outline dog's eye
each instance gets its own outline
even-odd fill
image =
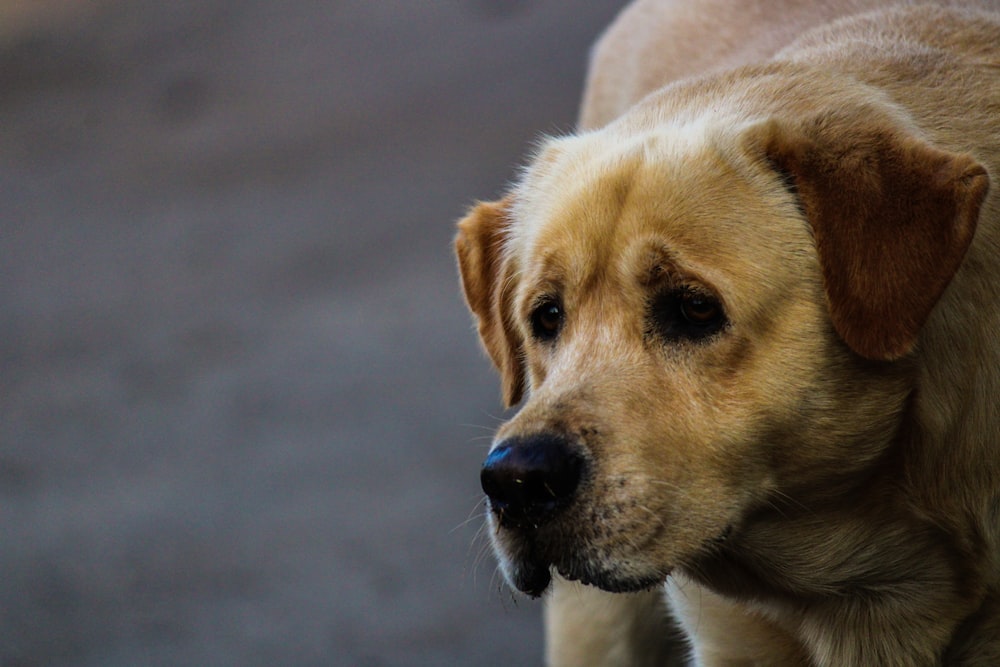
[[[531,318],[532,332],[536,339],[544,341],[553,340],[558,334],[563,325],[564,317],[563,310],[559,302],[553,299],[545,299],[532,311]]]
[[[690,325],[701,326],[711,325],[717,321],[721,314],[721,307],[715,300],[695,294],[681,296],[679,303],[679,312]]]
[[[685,289],[669,291],[656,297],[651,308],[651,326],[652,332],[667,340],[677,340],[681,339],[700,340],[713,335],[727,326],[728,322],[722,307],[718,300],[704,293]]]

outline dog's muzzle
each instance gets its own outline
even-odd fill
[[[490,452],[482,466],[481,479],[496,532],[491,536],[506,578],[512,586],[533,597],[539,597],[551,583],[552,572],[556,571],[565,578],[596,586],[610,592],[631,592],[648,589],[663,582],[665,574],[659,569],[637,572],[634,564],[596,549],[589,539],[596,527],[579,517],[588,514],[592,460],[582,444],[557,432],[542,432],[537,434],[515,436],[499,441]]]
[[[481,485],[489,500],[490,507],[503,527],[523,531],[535,530],[552,518],[571,502],[579,485],[585,461],[573,445],[560,435],[541,434],[531,436],[512,437],[497,444],[485,460],[481,472]]]

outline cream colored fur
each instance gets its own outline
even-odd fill
[[[462,222],[456,244],[465,292],[510,404],[528,395],[520,411],[498,431],[497,440],[556,431],[582,450],[588,472],[571,505],[544,526],[518,531],[489,520],[501,568],[515,586],[538,565],[617,593],[554,578],[546,601],[547,661],[551,666],[663,664],[672,638],[662,609],[663,590],[691,646],[694,665],[738,665],[1000,665],[1000,26],[1000,3],[754,2],[637,0],[614,22],[595,48],[577,135],[548,139],[503,201],[478,205]],[[665,294],[676,300],[694,293],[718,301],[726,326],[706,337],[665,333],[656,303]],[[531,329],[532,310],[547,299],[560,305],[559,336],[541,342]]]

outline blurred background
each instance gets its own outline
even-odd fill
[[[450,247],[454,222],[474,199],[496,197],[537,135],[571,130],[590,44],[624,0],[174,0],[0,0],[0,666],[536,665],[542,662],[541,604],[511,594],[502,584],[482,534],[478,469],[501,414],[497,380],[477,341],[460,293]]]

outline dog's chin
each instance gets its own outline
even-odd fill
[[[561,568],[556,568],[560,575],[567,580],[576,581],[586,585],[595,587],[610,593],[634,593],[652,589],[661,585],[666,581],[666,575],[649,575],[645,576],[627,575],[605,571],[593,571],[585,568],[581,571]]]
[[[607,554],[584,540],[567,540],[565,535],[554,535],[542,528],[527,529],[503,525],[493,514],[489,518],[493,546],[505,579],[514,588],[534,598],[542,596],[550,586],[554,573],[567,580],[574,581],[612,593],[633,593],[653,589],[665,583],[671,568],[659,567],[636,554]]]
[[[552,580],[552,573],[556,572],[565,579],[592,586],[611,593],[632,593],[652,589],[663,584],[666,579],[666,574],[647,575],[627,574],[617,572],[612,569],[601,569],[587,564],[551,564],[545,561],[523,559],[514,561],[507,560],[503,569],[506,577],[511,585],[520,591],[534,598],[540,597],[548,588]]]
[[[515,564],[511,564],[504,568],[505,575],[511,585],[518,590],[534,598],[540,597],[550,585],[552,578],[550,566],[546,563],[525,561]]]

